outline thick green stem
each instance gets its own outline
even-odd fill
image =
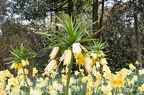
[[[69,85],[71,73],[72,67],[72,61],[69,65],[68,70],[67,83],[66,84],[65,95],[68,95]]]
[[[23,65],[22,67],[24,76],[24,79],[27,85],[28,91],[30,91],[30,87],[27,80],[26,76]]]

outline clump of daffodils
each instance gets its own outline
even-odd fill
[[[107,65],[108,64],[102,65],[101,71],[97,69],[96,65],[92,65],[91,71],[86,76],[84,73],[84,69],[80,68],[80,69],[75,71],[73,76],[70,76],[70,79],[68,95],[78,95],[76,94],[89,95],[127,95],[128,93],[138,95],[143,95],[144,88],[144,84],[143,78],[144,76],[143,69],[137,71],[137,73],[136,74],[135,69],[131,69],[131,67],[134,68],[136,67],[131,65],[130,64],[130,69],[129,69],[124,68],[117,72],[113,73],[111,71]],[[33,67],[33,71],[30,79],[27,74],[30,73],[26,68],[24,69],[26,77],[27,77],[27,81],[30,87],[30,91],[26,90],[27,85],[24,78],[23,69],[21,68],[22,69],[18,69],[17,76],[15,76],[8,70],[0,71],[0,94],[3,95],[41,95],[45,94],[56,95],[64,95],[68,76],[69,75],[65,74],[69,72],[65,69],[64,68],[62,75],[58,75],[58,73],[52,69],[53,70],[47,71],[45,71],[43,76],[35,76],[36,73],[37,75],[37,69]]]

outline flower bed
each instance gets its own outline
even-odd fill
[[[97,67],[93,66],[91,73],[90,73],[86,75],[85,76],[83,68],[75,71],[74,72],[70,78],[69,89],[69,95],[143,95],[144,87],[144,79],[143,81],[144,75],[144,69],[136,71],[136,68],[131,64],[129,65],[130,69],[123,68],[123,69],[118,72],[114,74],[112,73],[107,65],[102,66],[102,71],[99,71]],[[27,85],[24,78],[23,71],[22,69],[18,69],[17,76],[15,77],[11,74],[9,70],[0,71],[0,95],[63,95],[66,87],[67,76],[66,72],[68,71],[65,69],[62,70],[62,74],[60,76],[55,70],[55,69],[48,72],[47,71],[43,73],[41,77],[37,77],[37,72],[36,68],[33,68],[33,73],[32,71],[31,76],[33,78],[28,78],[28,76],[26,76],[28,83],[30,87],[30,91],[28,91]],[[26,75],[29,73],[27,69],[24,69]]]

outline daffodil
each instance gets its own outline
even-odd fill
[[[135,63],[136,65],[140,65],[140,63],[137,59]]]
[[[76,76],[81,72],[78,71],[76,71],[74,72]]]
[[[57,61],[55,60],[51,60],[48,64],[44,70],[47,71],[51,71],[49,70],[55,69],[53,68],[57,65]]]
[[[111,72],[108,66],[105,64],[102,69],[103,73],[103,75],[106,79],[110,79],[111,78],[110,75],[111,77]]]
[[[132,63],[128,65],[130,66],[129,67],[132,71],[136,69],[136,68]]]
[[[124,75],[123,76],[125,79],[128,75],[132,74],[132,71],[128,69],[124,68],[123,69],[122,68],[120,72]]]
[[[91,58],[92,56],[93,64],[95,64],[97,60],[97,58],[98,58],[96,53],[92,52],[93,53],[90,53]]]
[[[143,84],[139,87],[138,88],[139,91],[144,91],[144,84]]]
[[[134,75],[133,76],[133,77],[130,82],[133,86],[134,84],[138,79],[138,77]]]
[[[95,67],[100,68],[100,64],[97,60],[96,65],[97,66]]]
[[[117,88],[119,91],[121,87],[123,87],[125,82],[122,74],[120,73],[122,72],[118,72],[116,75],[114,74],[111,75],[111,84],[113,88]]]
[[[35,74],[38,72],[36,68],[33,68],[32,75],[32,77],[35,77]]]
[[[112,91],[111,93],[112,89],[111,85],[102,85],[100,88],[104,95],[112,95]]]
[[[140,70],[138,70],[138,71],[140,75],[144,74],[144,69]]]
[[[108,64],[106,60],[106,58],[101,58],[99,62],[102,66],[103,65]]]

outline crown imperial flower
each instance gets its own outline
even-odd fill
[[[71,61],[72,55],[72,54],[71,50],[66,50],[66,51],[64,55],[64,61],[63,65],[69,65]]]
[[[51,60],[55,59],[56,56],[59,51],[59,47],[54,47],[50,55],[49,55]]]
[[[22,67],[23,66],[29,65],[29,61],[27,59],[25,60],[21,60]]]
[[[82,50],[79,43],[74,43],[72,46],[72,50],[74,54],[75,59],[79,54],[80,54]]]
[[[51,60],[48,64],[44,70],[46,71],[50,71],[50,70],[54,69],[55,65],[56,67],[57,61],[55,60]]]

